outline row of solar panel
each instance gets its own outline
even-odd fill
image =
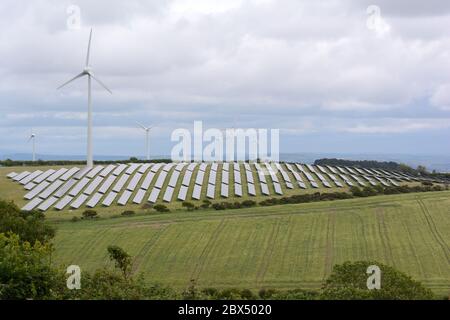
[[[25,190],[32,190],[24,196],[30,201],[23,210],[30,210],[39,205],[39,209],[44,211],[56,203],[59,198],[64,197],[55,205],[55,209],[63,209],[84,189],[83,194],[70,204],[72,208],[79,208],[100,185],[98,190],[86,205],[90,207],[96,206],[102,197],[109,189],[119,175],[126,169],[125,173],[120,177],[102,204],[108,206],[113,202],[133,173],[137,171],[118,200],[118,204],[125,205],[136,188],[144,173],[151,168],[134,198],[133,203],[141,203],[157,171],[163,167],[149,197],[148,202],[156,202],[170,170],[176,164],[170,163],[165,165],[161,164],[141,164],[98,166],[91,168],[78,168],[54,170],[50,169],[44,172],[38,170],[32,173],[24,172],[20,174],[10,173],[8,177],[25,185]],[[282,189],[276,171],[280,172],[287,189],[294,189],[289,176],[279,163],[273,164],[265,163],[265,169],[255,162],[260,183],[262,195],[269,195],[269,190],[266,179],[266,174],[270,175],[276,194],[282,194]],[[286,164],[286,168],[295,178],[300,188],[307,188],[299,173],[303,173],[314,188],[318,186],[311,173],[316,174],[325,187],[331,187],[328,181],[312,165],[306,165],[310,173],[305,170],[300,164],[295,164],[299,172],[295,171],[291,164]],[[395,180],[412,179],[408,177],[383,171],[385,175],[389,174],[392,178],[385,180],[378,176],[381,172],[355,168],[356,171],[372,184],[377,184],[365,173],[374,175],[375,179],[384,185],[392,184],[396,185]],[[186,164],[179,163],[172,174],[163,198],[165,202],[170,202],[182,169]],[[200,199],[202,186],[208,164],[202,163],[199,167],[192,195],[192,199]],[[185,173],[178,197],[179,200],[185,200],[192,175],[197,163],[190,163]],[[354,185],[345,174],[349,174],[360,185],[365,185],[352,168],[346,168],[347,172],[339,167],[335,168],[328,166],[329,171],[335,173],[342,172],[338,175],[350,186]],[[215,186],[218,164],[212,163],[208,182],[207,197],[213,199],[215,194]],[[221,197],[228,197],[229,169],[229,163],[223,163],[222,172]],[[234,187],[236,196],[242,196],[242,184],[239,164],[233,164],[234,170]],[[254,182],[251,168],[248,163],[244,163],[249,195],[256,195]],[[342,187],[336,176],[328,172],[321,166],[316,166],[320,171],[328,176],[338,187]],[[69,191],[68,195],[64,195]]]

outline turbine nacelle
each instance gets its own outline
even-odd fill
[[[93,76],[92,68],[88,66],[86,66],[83,70],[83,72],[82,73],[86,75],[90,75]]]

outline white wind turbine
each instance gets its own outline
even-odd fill
[[[87,76],[88,82],[88,112],[87,147],[87,166],[92,167],[93,165],[93,160],[92,137],[92,114],[91,91],[91,78],[98,82],[102,87],[112,94],[111,90],[106,87],[99,79],[95,77],[89,64],[90,50],[91,41],[92,35],[92,30],[91,28],[89,39],[87,51],[86,60],[85,66],[82,72],[73,78],[61,85],[57,89],[61,88],[73,81],[84,76]]]
[[[146,152],[147,160],[150,160],[149,145],[149,133],[153,126],[151,126],[147,127],[138,122],[136,122],[146,133]]]
[[[34,162],[36,161],[35,150],[35,142],[36,134],[32,131],[34,130],[32,130],[28,140],[28,142],[32,141],[32,161]]]

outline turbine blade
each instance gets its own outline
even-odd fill
[[[91,27],[90,33],[88,45],[86,59],[86,68],[89,64],[90,52],[91,41],[92,35],[92,29]]]
[[[143,125],[140,123],[136,121],[136,122],[142,129],[147,130],[147,128]]]
[[[112,94],[112,91],[106,87],[106,85],[99,80],[99,79],[95,77],[91,74],[89,75],[95,80],[105,89],[111,94]]]
[[[65,86],[71,82],[77,79],[78,78],[82,77],[84,74],[85,73],[81,73],[71,79],[64,83],[60,86],[57,89],[57,90]]]

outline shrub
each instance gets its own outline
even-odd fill
[[[419,282],[414,280],[407,275],[389,266],[373,261],[358,261],[356,262],[347,262],[333,267],[333,271],[326,281],[321,294],[322,299],[340,300],[357,299],[365,299],[388,300],[398,299],[402,300],[429,299],[433,299],[433,293]],[[372,290],[367,289],[367,268],[372,265],[377,265],[381,270],[381,288]]]
[[[183,207],[187,209],[187,211],[191,211],[195,210],[195,205],[193,203],[186,201],[185,200],[182,204],[182,208]]]
[[[98,216],[96,211],[91,209],[87,209],[89,210],[86,210],[82,213],[83,219],[93,219],[98,217],[96,216]]]
[[[130,216],[135,215],[135,211],[131,210],[128,210],[124,211],[120,214],[123,216]]]
[[[242,202],[242,207],[249,208],[247,207],[252,207],[256,206],[257,203],[255,201],[251,200],[246,200]]]
[[[153,208],[158,212],[170,212],[169,208],[166,206],[162,204],[157,204],[159,205],[155,205]]]
[[[206,199],[207,200],[203,200],[203,202],[201,206],[199,206],[203,209],[208,209],[210,207],[211,203],[211,201],[210,201]]]
[[[142,209],[147,210],[152,208],[153,206],[152,204],[148,203],[144,203],[141,207]]]
[[[422,184],[424,186],[433,186],[433,183],[429,181],[422,181],[421,185]]]
[[[73,216],[71,220],[71,222],[76,222],[80,221],[80,218],[76,216]]]

